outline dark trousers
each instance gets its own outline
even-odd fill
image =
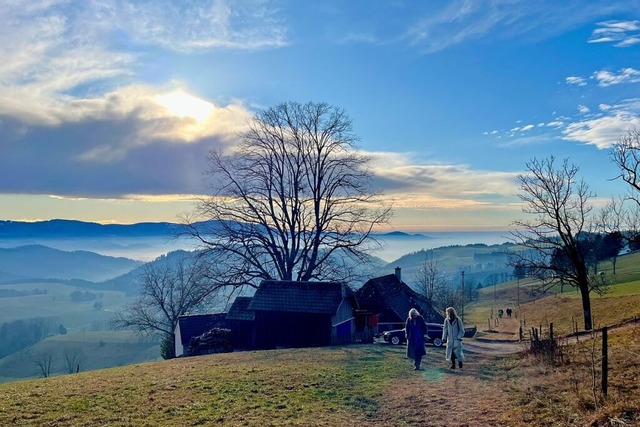
[[[422,355],[415,357],[414,362],[415,367],[419,369],[421,365],[421,361],[423,357]]]
[[[456,356],[455,352],[452,352],[451,363],[452,363],[451,367],[454,368],[455,368]]]

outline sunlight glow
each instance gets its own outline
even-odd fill
[[[208,102],[196,97],[182,91],[175,91],[165,94],[156,96],[155,101],[174,115],[181,118],[191,118],[199,122],[205,122],[214,111],[214,105]]]

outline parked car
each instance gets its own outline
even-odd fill
[[[441,347],[443,343],[442,337],[443,325],[435,323],[427,323],[427,332],[424,336],[425,342],[430,343],[437,347]],[[405,331],[404,329],[385,331],[382,335],[383,340],[393,345],[399,345],[406,342]]]

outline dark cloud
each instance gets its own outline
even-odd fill
[[[203,172],[207,169],[206,156],[211,149],[221,144],[222,140],[214,137],[189,143],[160,140],[141,140],[141,122],[135,117],[131,116],[123,119],[106,121],[92,120],[79,123],[68,123],[55,127],[27,127],[9,119],[0,120],[0,188],[1,193],[50,194],[75,197],[119,197],[125,194],[198,194],[204,192]],[[102,153],[89,159],[87,153]]]

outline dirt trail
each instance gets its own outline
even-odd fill
[[[463,369],[450,370],[448,362],[444,361],[444,350],[429,348],[423,371],[411,372],[406,381],[393,384],[385,395],[381,410],[382,417],[371,424],[378,426],[433,426],[464,427],[513,426],[505,415],[509,413],[509,402],[511,398],[500,386],[500,372],[495,369],[497,360],[504,355],[521,351],[524,347],[518,341],[518,319],[500,319],[499,325],[492,325],[492,331],[479,331],[477,337],[463,340],[466,359]],[[411,366],[408,360],[407,369]]]

